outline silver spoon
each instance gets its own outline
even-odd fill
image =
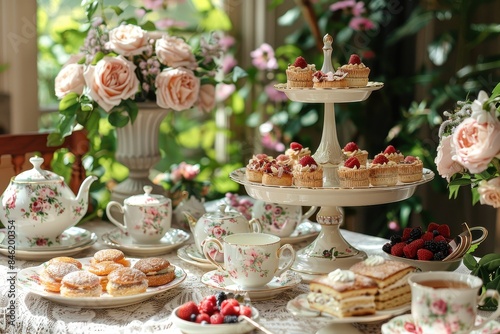
[[[238,320],[239,322],[246,321],[256,328],[263,332],[267,334],[275,334],[257,322],[250,318],[244,315],[240,315],[238,318]]]

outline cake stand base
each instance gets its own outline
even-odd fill
[[[322,206],[317,215],[317,222],[321,225],[322,229],[317,238],[309,245],[296,253],[296,259],[291,269],[303,274],[312,275],[319,275],[326,274],[337,269],[348,269],[354,264],[367,258],[366,252],[358,250],[352,246],[345,240],[340,232],[340,226],[343,221],[343,211],[341,207],[333,206]]]

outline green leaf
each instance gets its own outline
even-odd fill
[[[50,133],[47,138],[47,146],[51,147],[56,146],[60,146],[65,141],[59,132],[52,132],[54,133]]]
[[[475,257],[470,254],[465,254],[463,258],[463,264],[471,271],[475,269],[478,264],[475,258]]]
[[[110,124],[116,127],[122,127],[126,125],[129,121],[129,116],[123,114],[122,112],[118,111],[114,111],[110,113],[108,117],[108,120]]]
[[[422,7],[418,7],[414,9],[410,17],[407,19],[405,24],[400,28],[395,30],[393,34],[386,40],[387,45],[391,45],[406,37],[410,36],[415,34],[423,28],[427,26],[434,18],[434,14],[430,11],[424,11]]]
[[[232,71],[232,80],[233,82],[237,82],[238,80],[247,76],[248,75],[246,71],[242,68],[238,66],[235,66]]]
[[[59,110],[65,110],[74,105],[77,103],[78,103],[78,94],[71,92],[64,96],[59,103]]]
[[[98,61],[99,61],[104,58],[105,54],[101,51],[100,51],[96,53],[91,63],[91,65],[96,65]]]
[[[291,25],[300,17],[301,13],[300,8],[296,6],[286,12],[285,14],[278,18],[278,24],[282,26],[289,26]]]
[[[119,6],[109,6],[109,8],[113,9],[116,15],[120,15],[124,12],[123,11]]]
[[[137,118],[138,112],[138,108],[137,103],[136,103],[133,101],[128,99],[123,101],[122,101],[121,105],[125,108],[130,118],[132,124],[134,123],[136,118]]]
[[[154,23],[150,21],[149,21],[145,22],[145,23],[141,25],[141,28],[147,31],[155,31],[157,29]]]

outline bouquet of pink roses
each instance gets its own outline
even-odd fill
[[[439,130],[439,136],[440,140],[435,161],[439,174],[449,182],[450,197],[456,198],[459,188],[466,185],[470,186],[473,197],[473,204],[478,202],[500,209],[500,83],[494,89],[490,98],[484,90],[479,93],[477,99],[473,101],[457,102],[457,108],[452,112],[445,112],[444,115],[449,118],[443,122]]]

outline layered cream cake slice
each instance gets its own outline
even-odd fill
[[[370,315],[376,312],[374,297],[377,292],[377,285],[372,279],[356,274],[349,270],[337,269],[327,275],[312,280],[309,285],[310,291],[306,297],[311,308],[340,318],[354,316]]]
[[[378,284],[378,290],[375,296],[376,310],[384,310],[400,306],[411,302],[411,291],[408,282],[408,276],[417,270],[417,268],[402,262],[384,259],[381,255],[369,256],[366,260],[356,263],[349,269],[357,274],[373,279]]]

